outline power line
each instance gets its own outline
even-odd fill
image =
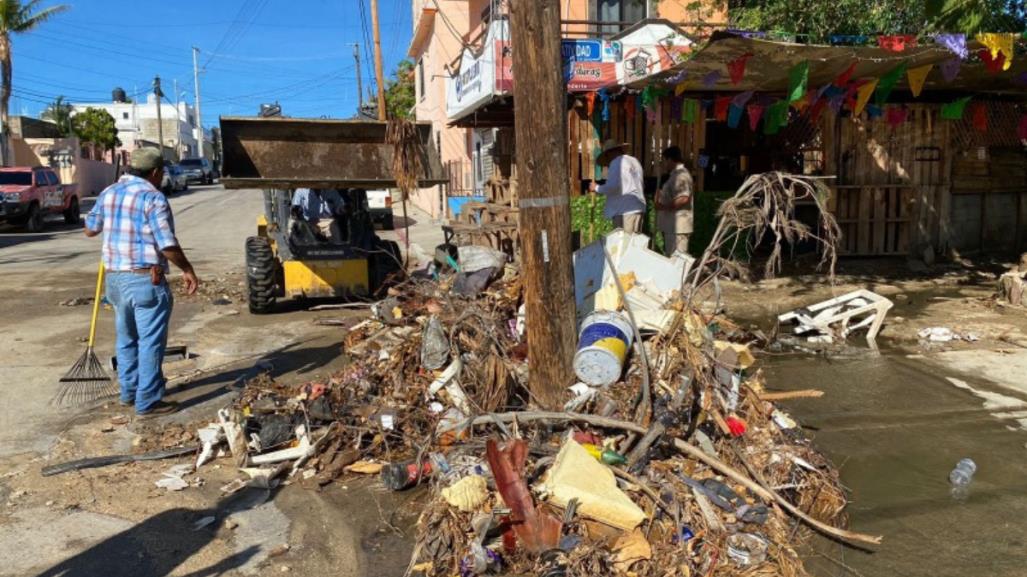
[[[221,41],[212,52],[203,66],[204,70],[212,62],[218,53],[227,52],[234,48],[245,35],[254,21],[258,18],[260,13],[270,0],[256,0],[257,4],[250,12],[249,20],[245,19],[247,7],[251,5],[251,0],[245,0],[240,7],[233,24],[229,26]]]

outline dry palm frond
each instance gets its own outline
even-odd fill
[[[841,235],[839,226],[827,207],[829,191],[820,179],[777,172],[770,172],[750,176],[732,198],[725,201],[718,212],[720,220],[709,245],[696,266],[687,273],[682,283],[690,303],[698,290],[726,274],[745,276],[746,264],[733,260],[732,256],[742,243],[747,243],[750,249],[767,239],[773,240],[773,247],[764,269],[764,277],[773,278],[781,269],[783,245],[814,239],[821,247],[820,267],[827,266],[832,282],[837,258],[836,246]],[[816,230],[795,219],[795,210],[800,202],[812,202],[819,211],[819,225]]]
[[[401,119],[393,119],[388,122],[386,136],[386,142],[394,146],[393,165],[393,171],[397,186],[401,191],[404,202],[408,197],[411,191],[417,187],[421,166],[422,147],[415,124],[409,120]]]

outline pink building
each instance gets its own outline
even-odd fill
[[[508,0],[412,0],[414,31],[408,54],[416,63],[416,115],[418,120],[431,122],[436,145],[450,184],[421,190],[413,195],[412,201],[435,218],[447,218],[447,197],[479,195],[492,178],[509,178],[512,161],[512,51],[506,19]],[[648,19],[662,19],[690,34],[702,36],[726,22],[726,13],[712,0],[696,3],[673,0],[561,0],[564,39],[610,39],[635,28],[638,22]],[[611,60],[609,74],[623,73],[623,64],[615,69]],[[621,60],[620,47],[617,43],[617,61]]]

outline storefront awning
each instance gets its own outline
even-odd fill
[[[727,32],[714,33],[709,43],[690,58],[659,75],[659,82],[680,85],[687,91],[736,91],[779,92],[789,89],[789,71],[800,62],[810,63],[808,81],[810,86],[822,86],[831,82],[856,62],[852,78],[880,78],[903,62],[910,69],[930,64],[937,66],[956,57],[953,53],[941,45],[929,44],[912,47],[898,53],[873,46],[835,46],[799,44],[741,36]],[[1010,70],[997,74],[987,73],[983,64],[964,62],[956,78],[948,83],[939,73],[929,74],[924,86],[925,90],[989,92],[1024,92],[1027,84],[1022,75],[1027,65],[1022,59],[1017,59]],[[739,82],[733,84],[726,65],[747,54],[751,55],[746,63],[743,76]],[[974,55],[982,47],[977,41],[967,41],[969,52]],[[629,84],[633,88],[641,88],[654,80],[650,78]],[[711,76],[718,77],[714,83],[709,81]]]

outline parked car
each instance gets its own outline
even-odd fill
[[[188,190],[188,180],[183,170],[178,165],[170,164],[165,167],[161,190],[165,195],[169,195],[175,192]]]
[[[180,161],[179,165],[186,175],[188,183],[213,184],[214,180],[214,173],[211,164],[207,158],[187,158]]]
[[[77,224],[80,220],[79,198],[75,184],[62,184],[58,175],[53,169],[46,167],[0,167],[0,221],[24,226],[28,232],[39,232],[43,230],[45,216],[49,214],[62,214],[67,224]]]
[[[394,220],[392,208],[392,196],[390,190],[367,190],[367,196],[368,210],[373,222],[381,222],[384,230],[394,230]]]

